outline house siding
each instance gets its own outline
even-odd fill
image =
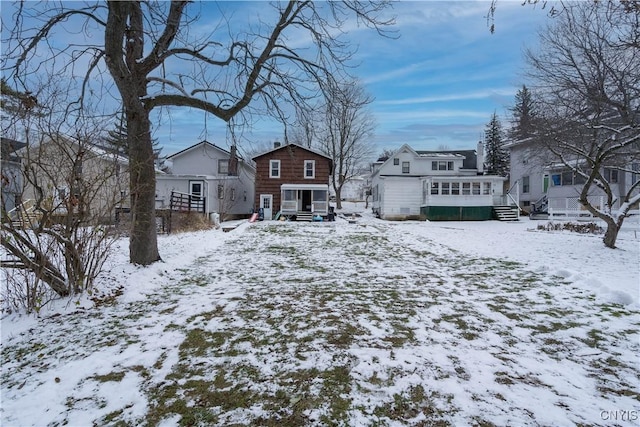
[[[254,203],[254,207],[258,207],[260,202],[259,198],[261,194],[271,194],[273,197],[273,204],[274,214],[280,209],[281,203],[281,184],[321,184],[328,185],[331,172],[331,160],[328,158],[299,146],[293,144],[289,144],[259,156],[252,158],[256,163],[255,192]],[[304,168],[305,160],[315,160],[315,178],[305,178],[304,173]],[[270,178],[270,160],[280,160],[280,178]]]
[[[237,217],[248,217],[253,210],[255,170],[244,161],[238,161],[237,175],[231,176],[218,170],[219,160],[230,160],[230,153],[223,149],[206,141],[203,141],[168,157],[171,161],[171,174],[156,174],[156,209],[169,209],[171,193],[173,191],[190,194],[190,181],[203,181],[204,187],[207,214],[216,213],[223,215],[225,219]],[[218,197],[218,185],[224,186],[224,200]],[[233,190],[234,200],[230,199]]]

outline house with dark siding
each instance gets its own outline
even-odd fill
[[[264,220],[277,219],[283,217],[300,220],[305,219],[309,220],[314,216],[328,217],[329,211],[329,182],[333,167],[332,159],[325,155],[308,148],[295,144],[282,145],[275,143],[274,148],[267,152],[253,157],[256,166],[255,185],[255,206],[263,211]]]

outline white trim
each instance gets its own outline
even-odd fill
[[[282,184],[281,186],[281,190],[324,190],[328,191],[330,187],[326,184]]]
[[[281,161],[276,159],[270,159],[269,162],[269,178],[279,179],[281,176]],[[273,174],[273,166],[274,162],[277,163],[277,172],[278,172],[277,176]]]
[[[304,172],[303,170],[304,179],[315,179],[315,160],[304,160]],[[311,176],[307,176],[307,165],[311,163],[311,172],[312,172]]]

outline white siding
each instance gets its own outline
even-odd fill
[[[420,207],[422,195],[422,189],[421,180],[414,178],[392,177],[387,177],[380,180],[381,197],[380,204],[380,216],[384,219],[400,219],[409,216],[416,216],[420,214]]]

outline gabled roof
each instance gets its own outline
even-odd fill
[[[202,141],[197,143],[193,145],[171,155],[167,156],[167,159],[171,159],[177,156],[183,155],[187,152],[195,149],[201,146],[203,146],[218,150],[230,157],[230,152],[216,145],[205,140]]]
[[[27,145],[26,143],[11,139],[3,137],[1,139],[1,154],[2,158],[9,158],[13,153]]]
[[[324,157],[333,162],[333,160],[328,156],[322,153],[306,147],[293,143],[282,145],[278,147],[274,147],[274,148],[268,151],[253,157],[254,161],[259,158],[277,151],[292,147],[293,146],[311,153]]]

